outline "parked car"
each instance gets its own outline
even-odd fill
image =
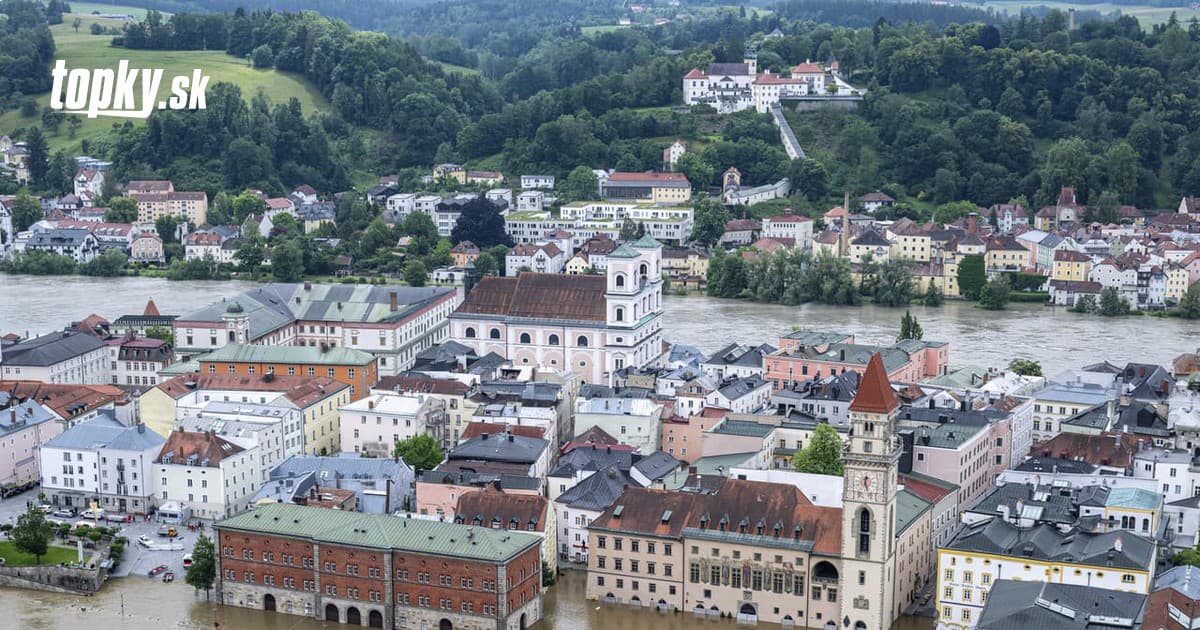
[[[54,511],[53,506],[47,504],[43,504],[38,506],[36,508],[44,514],[48,514]]]
[[[182,565],[186,568],[192,566],[193,562],[192,554],[189,553],[184,555],[182,561]]]
[[[177,531],[174,527],[163,525],[157,531],[158,536],[164,537],[168,537],[173,538],[177,536]]]
[[[138,537],[137,542],[143,546],[149,548],[152,544],[152,539],[147,535],[142,535]]]
[[[82,513],[80,517],[87,519],[100,519],[104,518],[105,513],[103,508],[89,508]]]
[[[149,577],[155,577],[167,571],[169,567],[165,565],[159,565],[149,571],[148,574]]]
[[[57,509],[52,512],[52,516],[60,518],[70,519],[75,517],[76,513],[74,509],[65,507]]]
[[[162,581],[166,583],[173,582],[175,577],[174,573],[170,571],[163,574]]]

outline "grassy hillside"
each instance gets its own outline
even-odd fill
[[[1143,27],[1167,22],[1171,14],[1175,13],[1179,22],[1185,22],[1200,15],[1200,9],[1185,7],[1160,7],[1129,5],[1120,5],[1108,3],[1090,4],[1073,4],[1069,2],[1054,0],[986,0],[982,6],[1017,16],[1022,9],[1041,6],[1066,11],[1072,7],[1078,10],[1091,10],[1106,14],[1116,11],[1137,18]]]
[[[293,96],[299,99],[306,114],[326,108],[328,101],[300,75],[252,68],[247,60],[235,58],[219,51],[171,51],[129,50],[110,46],[111,35],[90,35],[90,27],[93,22],[109,28],[120,26],[121,21],[100,19],[87,14],[79,13],[66,15],[63,23],[52,27],[56,45],[56,59],[65,60],[68,67],[107,68],[116,69],[120,59],[128,60],[131,67],[163,69],[163,85],[160,89],[160,98],[166,96],[171,76],[190,75],[196,67],[211,78],[209,85],[221,80],[239,85],[244,96],[249,98],[262,88],[274,102],[284,102]],[[73,140],[69,138],[67,123],[61,126],[57,135],[48,134],[50,150],[66,149],[70,152],[78,152],[82,138],[93,138],[108,131],[114,124],[123,124],[127,119],[81,117],[82,124]],[[17,128],[40,124],[40,111],[36,117],[22,118],[19,111],[9,111],[0,116],[0,134],[8,133]],[[72,4],[73,11],[77,7],[114,12],[132,13],[132,8],[106,5]],[[49,92],[36,96],[40,109],[49,105]],[[73,26],[74,17],[80,17],[82,23],[77,33]]]
[[[121,5],[120,4],[100,2],[74,2],[68,1],[68,3],[75,14],[90,14],[94,13],[105,14],[125,14],[133,16],[137,20],[144,19],[148,9]],[[171,12],[160,11],[160,15],[171,16]]]

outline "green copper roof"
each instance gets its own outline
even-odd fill
[[[1156,510],[1161,507],[1162,495],[1138,488],[1112,488],[1109,492],[1105,507],[1126,508],[1144,510]]]
[[[331,365],[365,365],[371,362],[374,358],[371,354],[355,349],[337,346],[323,350],[314,346],[272,346],[237,344],[229,344],[197,358],[201,362],[210,362],[281,363]]]
[[[898,536],[902,533],[923,513],[932,507],[931,503],[906,490],[902,490],[896,494],[896,535]]]
[[[640,255],[631,248],[629,244],[627,243],[621,245],[607,256],[609,259],[616,258],[636,258]]]
[[[644,235],[629,245],[635,248],[660,248],[662,244],[648,234],[644,234]]]
[[[542,539],[534,534],[379,514],[371,514],[302,506],[286,503],[262,504],[246,512],[219,522],[214,526],[219,530],[234,530],[312,539],[315,543],[328,543],[378,549],[389,549],[457,558],[496,562],[507,562],[528,548],[539,545]]]

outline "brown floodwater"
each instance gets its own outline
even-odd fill
[[[12,589],[0,589],[0,608],[6,617],[0,627],[27,630],[124,630],[132,628],[157,628],[244,630],[311,630],[339,627],[335,624],[291,615],[215,605],[180,581],[168,584],[142,577],[128,577],[110,580],[98,594],[90,598]],[[589,602],[584,597],[584,573],[569,570],[563,574],[557,586],[549,590],[545,600],[546,616],[535,628],[582,630],[628,630],[632,628],[654,628],[658,630],[694,630],[701,625],[710,630],[731,630],[738,627],[732,620],[699,620],[688,614],[669,614]],[[901,618],[891,630],[932,630],[933,620],[924,618]],[[764,628],[775,628],[774,624],[759,624]]]

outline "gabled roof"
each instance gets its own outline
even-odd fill
[[[603,276],[551,274],[523,272],[515,278],[490,276],[481,279],[455,313],[542,319],[555,319],[585,321],[607,321],[604,296],[607,281]]]
[[[556,502],[576,509],[595,511],[602,511],[610,506],[620,497],[627,487],[640,487],[640,485],[625,472],[615,467],[611,467],[597,471],[559,496]]]
[[[545,531],[549,500],[540,495],[506,493],[493,485],[489,485],[480,491],[462,493],[455,507],[455,522],[483,527],[504,529]]]
[[[899,404],[892,389],[880,353],[874,353],[869,361],[865,372],[860,382],[856,393],[849,406],[850,411],[873,413],[889,413],[898,408]]]
[[[194,432],[174,430],[169,436],[155,460],[155,464],[170,464],[218,468],[225,458],[241,453],[246,449],[211,432]]]
[[[14,366],[45,367],[50,366],[85,355],[105,347],[105,343],[92,334],[77,332],[58,332],[45,335],[5,347],[3,354],[4,364]]]

